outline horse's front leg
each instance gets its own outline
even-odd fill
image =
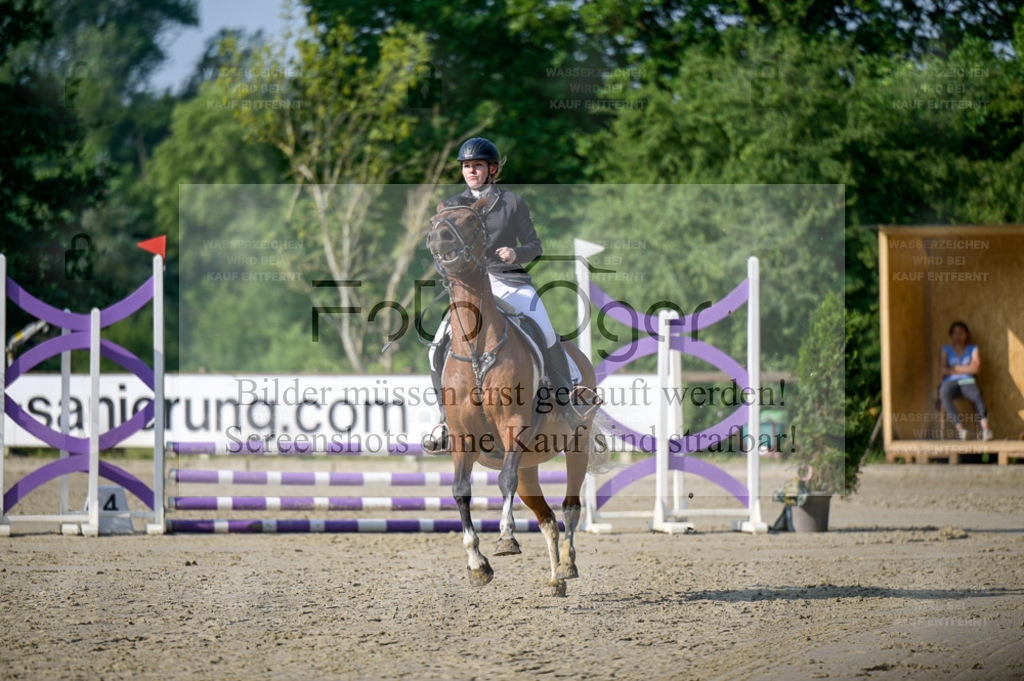
[[[547,503],[539,482],[539,473],[536,467],[522,469],[520,473],[518,493],[520,497],[536,516],[542,533],[547,544],[551,568],[551,580],[548,585],[548,594],[562,597],[566,595],[566,580],[557,577],[557,572],[559,565],[559,530],[555,514]]]
[[[484,586],[493,579],[493,571],[486,558],[479,550],[479,540],[473,525],[470,506],[471,500],[471,475],[475,457],[464,451],[454,451],[454,445],[457,440],[453,436],[450,440],[453,444],[454,478],[452,491],[461,517],[463,533],[463,544],[468,554],[468,567],[471,586]]]
[[[500,535],[493,555],[512,555],[521,553],[519,542],[514,538],[515,524],[513,513],[514,496],[519,484],[518,473],[519,463],[522,455],[520,438],[525,437],[528,428],[516,419],[507,424],[502,438],[505,450],[502,468],[498,478],[499,488],[503,500],[502,515],[500,525]]]
[[[567,473],[566,495],[563,501],[562,511],[565,529],[565,536],[561,547],[556,577],[560,579],[573,579],[579,576],[575,560],[576,556],[574,541],[582,510],[580,492],[586,473],[591,450],[593,446],[589,430],[592,424],[588,427],[582,426],[576,427],[574,437],[569,441],[573,444],[565,450]]]

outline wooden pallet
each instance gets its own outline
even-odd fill
[[[987,454],[996,456],[999,465],[1007,465],[1015,463],[1024,463],[1024,440],[994,440],[986,441],[970,440],[966,441],[952,440],[897,440],[886,444],[885,449],[887,462],[923,463],[941,462],[953,465],[965,462],[965,455],[974,455]],[[977,456],[970,456],[968,460],[974,462]]]
[[[998,452],[998,461],[999,465],[1008,465],[1012,463],[1016,463],[1019,464],[1024,463],[1024,447],[1022,447],[1022,451],[1010,452],[1012,451],[1002,451]]]

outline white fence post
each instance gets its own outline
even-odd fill
[[[679,378],[672,369],[672,353],[671,341],[672,331],[671,322],[678,319],[679,315],[675,310],[661,309],[658,315],[658,361],[655,398],[657,402],[656,421],[656,436],[655,503],[651,525],[652,530],[671,534],[693,530],[693,523],[678,520],[677,509],[670,505],[668,487],[669,475],[670,441],[674,434],[672,430],[677,421],[671,413],[674,407],[670,406],[668,396],[673,389],[673,380]]]
[[[154,446],[153,522],[147,525],[147,534],[162,534],[166,531],[165,512],[165,434],[165,406],[165,347],[164,324],[164,262],[161,256],[155,255],[153,259],[153,295],[152,302],[154,315],[153,330],[154,351],[153,356],[154,386]]]
[[[757,256],[751,256],[748,260],[748,279],[749,291],[747,303],[748,312],[747,329],[747,367],[753,399],[749,407],[747,433],[751,440],[750,447],[747,452],[747,483],[749,495],[748,502],[749,515],[748,520],[737,523],[733,529],[753,533],[767,532],[767,525],[762,521],[760,505],[760,390],[761,386],[760,355],[759,267],[759,262]]]
[[[89,415],[88,490],[87,497],[88,515],[87,522],[82,524],[82,533],[86,536],[99,536],[99,517],[100,509],[98,483],[99,475],[99,421],[100,361],[101,319],[100,310],[93,307],[90,317],[90,382]]]
[[[603,246],[586,240],[574,239],[575,275],[578,289],[577,294],[577,327],[579,334],[577,340],[579,348],[588,359],[593,362],[591,323],[590,276],[588,259],[604,250]],[[580,530],[592,532],[610,531],[611,525],[599,523],[596,501],[596,482],[593,475],[588,473],[585,478],[583,492],[585,512],[580,524]]]
[[[7,293],[6,288],[6,257],[0,253],[0,343],[3,347],[3,355],[0,359],[0,399],[6,400],[6,367],[7,363],[6,324]],[[7,520],[3,500],[3,493],[5,489],[4,480],[4,472],[6,461],[6,450],[4,433],[5,419],[4,414],[0,413],[0,536],[10,536],[10,525]]]

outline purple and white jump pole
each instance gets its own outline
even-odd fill
[[[171,469],[168,478],[173,484],[262,487],[451,487],[455,473],[433,472],[387,472],[274,471]],[[454,512],[458,507],[453,497],[427,496],[419,497],[371,496],[174,496],[169,498],[169,511],[257,511],[262,512],[335,511]],[[167,531],[178,533],[396,533],[460,531],[459,520],[426,518],[285,520],[267,519],[238,520],[232,519],[181,519],[172,517],[167,519]],[[503,503],[501,497],[476,497],[471,500],[471,507],[478,510],[500,510]],[[479,471],[471,474],[473,486],[498,485],[499,472]],[[539,474],[541,483],[566,483],[567,475],[564,470],[541,470]],[[478,532],[498,532],[501,522],[485,520],[474,524]],[[521,531],[539,532],[536,521],[522,522]],[[554,509],[560,507],[560,498],[547,498]]]
[[[349,533],[435,533],[462,532],[461,519],[387,519],[291,519],[287,520],[271,519],[240,520],[220,519],[201,520],[169,519],[169,531],[177,533],[228,534],[250,533],[263,534]],[[475,518],[472,523],[477,532],[496,533],[500,531],[500,519],[483,519]],[[517,520],[517,531],[540,532],[538,522],[534,519],[525,522]],[[565,528],[559,520],[560,530]]]
[[[657,316],[627,313],[624,306],[591,282],[587,258],[604,250],[600,245],[575,239],[577,285],[581,293],[578,305],[579,346],[588,356],[592,355],[590,304],[611,318],[643,333],[640,338],[622,347],[630,352],[614,354],[625,359],[609,358],[596,367],[598,382],[641,357],[657,353],[655,432],[654,458],[645,459],[621,471],[598,488],[594,477],[588,474],[584,490],[586,511],[583,528],[593,533],[611,531],[613,518],[647,518],[652,530],[670,533],[692,530],[691,518],[700,516],[737,517],[732,529],[752,533],[767,532],[760,510],[760,452],[758,447],[760,376],[759,265],[757,257],[748,258],[748,278],[711,307],[681,318],[672,310],[661,310]],[[692,355],[720,369],[755,398],[750,405],[745,403],[713,426],[692,436],[684,436],[682,405],[671,404],[665,396],[682,387],[681,355]],[[689,335],[693,332],[723,320],[745,303],[747,307],[747,368],[720,350]],[[704,449],[699,443],[720,441],[738,431],[745,421],[751,437],[743,439],[747,466],[746,484],[714,465],[688,455]],[[683,473],[695,474],[716,484],[738,501],[740,507],[687,509]],[[633,482],[649,475],[656,476],[653,511],[601,511],[606,502]],[[637,444],[645,441],[639,432],[611,418],[619,434],[633,435]],[[670,499],[668,487],[669,470],[674,478],[673,492]],[[657,330],[657,337],[649,335],[652,328]]]

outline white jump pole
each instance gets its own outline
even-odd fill
[[[669,385],[671,390],[679,390],[682,396],[682,352],[669,352]],[[684,432],[684,422],[683,401],[680,397],[678,405],[669,404],[668,426],[670,435],[677,435],[681,436]],[[685,509],[687,504],[685,493],[685,484],[683,471],[673,469],[672,473],[673,485],[673,509]]]
[[[658,315],[658,348],[656,389],[657,399],[656,423],[655,482],[655,501],[652,519],[650,526],[652,530],[671,534],[689,531],[695,527],[692,523],[679,519],[676,508],[670,508],[668,487],[669,475],[670,442],[673,435],[674,426],[678,425],[673,413],[675,407],[669,405],[668,395],[673,388],[673,382],[679,378],[672,369],[671,323],[680,317],[675,310],[661,309]]]
[[[100,364],[100,339],[101,323],[100,310],[93,307],[90,317],[90,378],[88,490],[87,498],[88,514],[87,522],[82,524],[82,533],[86,536],[99,536],[99,515],[100,511],[98,487],[99,471],[99,422]]]
[[[6,400],[6,364],[7,360],[6,331],[6,309],[7,305],[6,282],[6,257],[0,253],[0,343],[3,347],[3,355],[0,359],[0,400]],[[10,525],[7,519],[3,503],[4,479],[4,472],[6,461],[6,450],[4,433],[5,421],[5,415],[0,412],[0,536],[10,536]]]
[[[749,513],[748,521],[738,521],[734,526],[736,530],[753,533],[767,532],[767,525],[762,521],[760,503],[760,390],[761,386],[760,355],[759,267],[759,262],[757,256],[751,256],[748,260],[748,277],[749,293],[747,303],[748,312],[747,329],[747,364],[750,387],[752,391],[752,402],[749,406],[747,432],[750,437],[750,447],[747,452],[747,474],[749,497],[748,505]]]
[[[657,374],[655,392],[657,399],[655,430],[655,457],[656,457],[654,506],[651,527],[655,531],[663,531],[668,520],[667,497],[668,451],[669,432],[667,399],[668,379],[666,375],[671,350],[669,322],[673,313],[669,310],[660,310],[658,316]]]
[[[590,290],[590,272],[587,259],[604,251],[604,247],[598,244],[579,239],[574,239],[575,261],[575,272],[578,289],[577,302],[577,327],[580,331],[578,342],[579,347],[585,356],[592,361],[591,309]]]
[[[581,239],[574,239],[575,275],[578,288],[577,295],[577,328],[580,332],[576,342],[584,355],[593,363],[591,325],[590,274],[588,259],[605,250],[601,245]],[[596,483],[593,475],[588,473],[585,478],[583,491],[585,511],[580,523],[580,530],[594,533],[611,531],[611,524],[595,522],[597,517],[596,494]]]
[[[165,474],[165,444],[164,440],[165,418],[164,399],[165,365],[164,307],[164,260],[160,255],[153,255],[153,296],[152,301],[154,314],[153,331],[154,355],[153,361],[154,379],[154,490],[153,522],[147,525],[147,534],[161,535],[166,531]]]

